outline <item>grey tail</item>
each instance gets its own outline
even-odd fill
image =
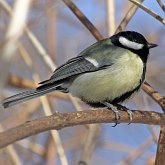
[[[27,91],[14,95],[3,100],[2,103],[3,107],[5,108],[15,105],[19,103],[24,102],[29,100],[43,95],[51,92],[55,90],[56,90],[59,85],[48,84],[46,85],[42,85],[36,89],[27,90]]]

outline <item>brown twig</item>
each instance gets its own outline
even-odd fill
[[[128,10],[124,17],[117,28],[115,32],[115,34],[121,31],[125,30],[125,29],[127,25],[134,15],[138,9],[140,7],[136,6],[138,5],[132,4]],[[145,0],[140,0],[139,2],[141,3]]]
[[[148,139],[140,146],[136,149],[132,150],[127,157],[123,160],[122,161],[122,162],[118,164],[122,165],[131,165],[133,162],[134,161],[140,157],[140,156],[144,154],[144,152],[153,144],[153,140],[154,139],[150,138]]]
[[[98,138],[100,134],[100,128],[101,128],[99,124],[91,124],[93,125],[89,125],[88,134],[87,132],[86,137],[83,145],[83,149],[81,155],[80,160],[78,164],[79,165],[88,164],[86,165],[90,164],[91,158],[95,149]]]
[[[142,88],[147,94],[151,96],[151,98],[153,98],[161,107],[164,112],[165,112],[165,98],[164,97],[160,95],[160,93],[155,90],[146,82],[145,82],[142,87]]]
[[[161,0],[157,0],[157,2],[164,12],[165,12],[165,7]]]
[[[89,20],[81,11],[71,0],[63,0],[63,1],[71,10],[81,22],[93,35],[97,40],[102,40],[103,38],[103,37],[100,33],[95,27]]]
[[[154,18],[160,22],[165,25],[165,21],[161,16],[147,8],[147,7],[138,2],[139,1],[133,0],[128,0],[135,4],[140,8],[150,15],[154,17]]]
[[[108,36],[110,36],[114,34],[116,27],[115,11],[115,7],[116,5],[114,0],[112,0],[108,1],[110,0],[106,0],[106,4],[107,14],[107,21],[106,19],[107,24],[107,28]]]
[[[164,165],[165,163],[165,156],[164,158],[165,154],[165,126],[163,125],[162,124],[159,137],[157,151],[156,156],[155,165]]]
[[[12,86],[19,88],[26,88],[24,89],[28,88],[26,89],[31,88],[36,88],[36,86],[33,80],[32,82],[31,80],[19,77],[20,76],[10,74],[8,80],[8,82],[7,83]]]

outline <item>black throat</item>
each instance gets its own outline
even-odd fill
[[[128,49],[132,52],[136,54],[140,57],[144,64],[145,65],[146,65],[149,53],[149,49],[148,48],[144,48],[139,50],[135,50],[127,48],[124,49]]]

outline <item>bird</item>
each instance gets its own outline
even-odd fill
[[[79,98],[83,101],[89,105],[93,107],[107,107],[112,110],[115,114],[117,125],[120,118],[120,114],[116,107],[120,106],[124,102],[131,98],[134,94],[138,92],[145,79],[146,67],[150,49],[158,46],[157,44],[149,43],[142,34],[134,31],[122,31],[108,38],[99,41],[90,46],[84,50],[76,57],[70,59],[65,63],[57,68],[55,70],[50,78],[44,81],[40,82],[38,88],[29,90],[4,99],[2,102],[3,107],[6,108],[25,101],[41,96],[54,91],[60,91],[64,93],[70,93],[74,96]],[[130,117],[130,120],[132,120],[132,113],[130,110],[126,109],[127,112]]]

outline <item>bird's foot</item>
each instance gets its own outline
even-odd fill
[[[133,119],[133,112],[126,107],[122,105],[118,104],[115,106],[117,107],[121,110],[126,111],[128,115],[130,120],[128,124],[128,125],[131,124],[131,123]]]
[[[111,127],[114,127],[118,125],[116,124],[120,124],[119,119],[120,121],[120,114],[118,110],[116,109],[119,109],[127,112],[130,120],[131,121],[127,124],[131,124],[131,123],[133,119],[133,115],[132,111],[126,108],[126,107],[119,104],[113,105],[107,102],[104,102],[106,103],[102,103],[107,107],[110,108],[115,114],[116,121],[114,126]]]
[[[107,102],[103,103],[106,107],[112,110],[115,114],[115,118],[116,120],[115,125],[111,126],[113,127],[118,126],[116,125],[121,123],[119,122],[120,118],[120,114],[118,110],[117,111],[117,107]]]

